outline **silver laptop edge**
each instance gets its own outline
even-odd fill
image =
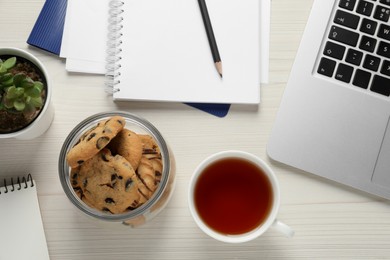
[[[385,198],[390,199],[390,178],[382,173],[388,170],[390,175],[390,164],[385,161],[390,161],[390,131],[385,131],[388,127],[390,115],[390,101],[388,97],[379,95],[347,84],[330,79],[316,73],[316,71],[324,37],[327,37],[330,16],[334,9],[336,1],[314,0],[312,8],[290,76],[267,147],[268,154],[272,159],[303,170],[359,189]]]

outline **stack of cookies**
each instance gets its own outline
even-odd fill
[[[71,168],[71,182],[74,190],[81,200],[89,206],[101,211],[113,214],[120,214],[138,207],[150,199],[160,183],[163,167],[160,149],[152,136],[144,134],[138,134],[124,127],[126,123],[124,118],[120,116],[113,116],[111,118],[101,121],[95,126],[84,133],[77,142],[69,151],[66,158],[68,163]]]

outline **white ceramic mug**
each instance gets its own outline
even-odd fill
[[[188,199],[189,207],[191,214],[199,228],[211,237],[222,242],[235,243],[247,242],[260,236],[270,228],[273,228],[288,237],[292,237],[294,235],[294,231],[288,226],[277,219],[277,215],[280,204],[280,188],[276,177],[272,170],[263,160],[256,156],[247,152],[231,150],[232,151],[225,151],[214,154],[208,157],[196,168],[190,181],[189,188]],[[221,160],[230,158],[242,159],[254,165],[260,169],[266,176],[271,185],[272,203],[267,215],[261,223],[248,232],[233,235],[225,234],[215,230],[207,224],[205,222],[200,215],[197,209],[195,199],[195,189],[200,176],[205,173],[205,169],[214,163]],[[262,207],[262,205],[253,205],[253,207]]]

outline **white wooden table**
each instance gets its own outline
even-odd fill
[[[266,154],[266,145],[311,6],[312,0],[272,0],[270,67],[270,83],[261,87],[262,103],[257,107],[233,106],[226,118],[218,118],[182,104],[169,104],[136,102],[114,103],[104,91],[104,76],[66,73],[64,61],[55,56],[27,45],[26,41],[45,0],[0,0],[0,47],[16,47],[25,49],[36,55],[47,66],[54,86],[53,99],[56,112],[52,126],[44,135],[32,141],[0,140],[0,177],[10,177],[25,173],[32,173],[37,183],[43,221],[50,255],[52,260],[69,259],[181,259],[326,259],[390,259],[390,206],[389,202],[271,161]],[[57,167],[59,152],[63,142],[70,130],[83,119],[96,112],[122,110],[137,114],[149,120],[161,131],[173,150],[177,161],[177,181],[173,197],[165,210],[149,224],[139,229],[112,230],[97,226],[78,212],[65,196],[59,181]],[[186,199],[189,178],[199,162],[212,153],[229,149],[238,149],[253,153],[268,161],[276,173],[281,185],[281,204],[279,218],[296,230],[295,238],[289,239],[272,230],[257,240],[239,245],[225,244],[210,239],[198,229],[190,215]]]

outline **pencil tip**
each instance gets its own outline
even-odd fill
[[[222,62],[220,61],[218,62],[216,62],[215,65],[218,72],[221,78],[222,78]]]

